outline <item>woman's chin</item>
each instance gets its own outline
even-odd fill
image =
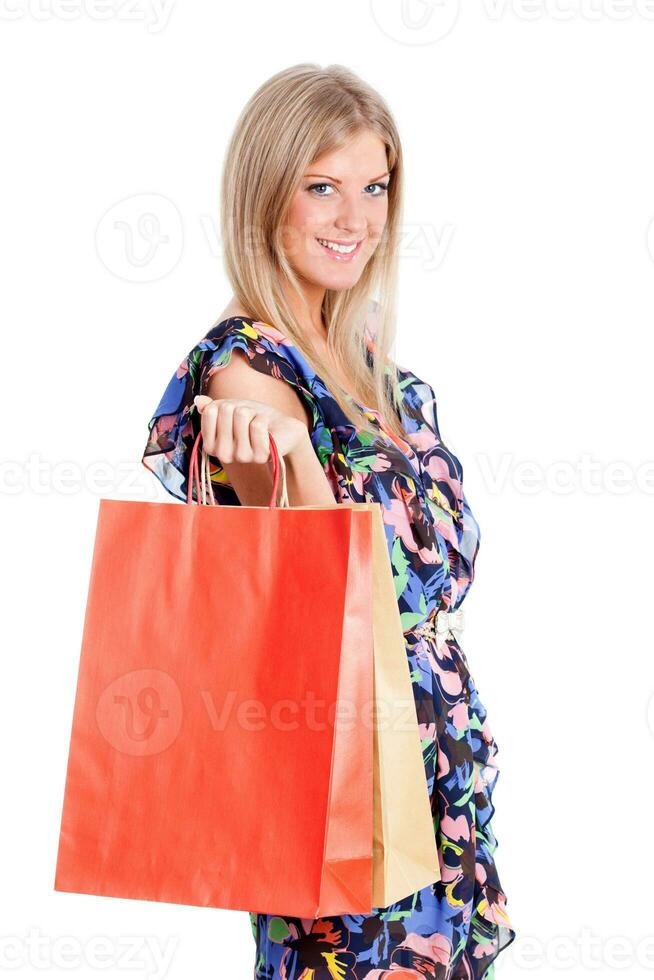
[[[313,269],[310,275],[304,273],[303,278],[320,288],[333,291],[344,290],[349,289],[355,286],[359,279],[363,270],[363,266],[330,270],[327,274],[324,270],[317,271]]]

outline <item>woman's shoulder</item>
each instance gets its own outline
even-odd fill
[[[237,349],[243,353],[251,366],[260,372],[286,381],[299,388],[306,388],[302,361],[294,347],[283,333],[272,325],[246,315],[233,315],[219,319],[211,326],[189,352],[180,367],[180,371],[190,373],[199,393],[204,394],[210,377],[216,372],[230,363],[233,351]]]
[[[242,350],[251,366],[259,372],[286,382],[294,388],[306,408],[312,438],[318,439],[322,429],[322,418],[317,400],[302,371],[302,364],[293,346],[281,331],[271,325],[244,315],[221,317],[188,352],[171,377],[148,423],[148,436],[142,459],[145,466],[156,474],[169,492],[180,499],[186,500],[189,454],[199,430],[199,418],[193,397],[206,393],[209,380],[213,374],[228,365],[235,350]]]
[[[198,348],[207,349],[222,347],[229,351],[234,345],[238,345],[249,354],[251,358],[268,354],[286,362],[296,370],[300,367],[299,353],[288,336],[275,326],[251,316],[242,313],[220,318],[208,331],[205,336],[198,344]]]
[[[278,328],[254,317],[242,314],[219,318],[207,332],[207,337],[216,339],[233,334],[240,334],[253,340],[260,340],[264,345],[282,348],[289,345],[289,338]]]

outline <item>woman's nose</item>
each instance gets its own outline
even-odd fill
[[[345,232],[354,235],[360,236],[366,231],[367,225],[367,218],[364,207],[362,202],[352,199],[345,199],[340,208],[335,220],[335,226]]]

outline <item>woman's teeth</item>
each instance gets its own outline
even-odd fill
[[[357,242],[350,245],[345,245],[339,244],[326,240],[318,238],[319,243],[326,247],[330,248],[332,250],[342,254],[349,254],[354,251],[359,243]]]

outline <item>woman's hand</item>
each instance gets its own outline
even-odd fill
[[[202,445],[206,452],[224,463],[267,463],[271,458],[269,434],[273,437],[279,454],[285,457],[293,455],[305,445],[308,439],[308,431],[306,425],[298,419],[285,414],[265,403],[247,399],[225,398],[212,398],[206,395],[195,395],[194,402],[201,415]]]
[[[236,351],[229,362],[209,375],[207,393],[193,399],[201,415],[201,431],[206,452],[218,459],[242,506],[268,506],[273,483],[269,434],[286,466],[289,502],[291,506],[323,504],[334,505],[334,493],[312,442],[310,431],[313,416],[296,391],[287,381],[254,369],[241,351]]]

